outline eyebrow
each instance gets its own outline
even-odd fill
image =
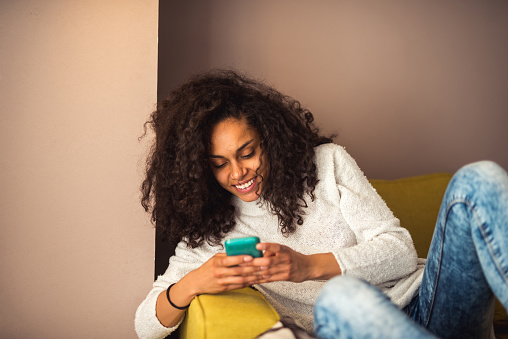
[[[252,139],[246,142],[236,150],[237,153],[241,151],[254,141],[254,139]],[[212,158],[225,158],[225,157],[220,155],[216,155],[210,154],[209,157]]]

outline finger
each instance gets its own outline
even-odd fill
[[[236,256],[221,256],[218,260],[218,266],[224,266],[228,267],[235,266],[242,264],[247,263],[252,261],[252,256],[240,255]]]
[[[275,256],[276,254],[276,252],[268,251],[264,251],[263,255],[264,257],[268,257]]]
[[[255,284],[259,284],[268,283],[272,282],[279,281],[279,280],[273,278],[273,276],[265,274],[265,275],[258,277],[259,278],[252,283]]]
[[[266,269],[266,268],[275,266],[280,265],[287,265],[291,263],[291,259],[290,256],[283,254],[285,255],[280,255],[268,257],[257,258],[253,259],[252,264],[254,266],[259,266]]]
[[[281,252],[282,251],[284,246],[276,243],[260,243],[255,247],[259,250],[263,251],[267,251],[275,253]]]
[[[236,266],[234,267],[228,268],[227,271],[228,275],[238,276],[239,275],[245,276],[252,275],[259,275],[263,273],[259,273],[263,270],[261,267],[257,266]]]
[[[275,282],[268,279],[263,279],[261,280],[257,280],[252,282],[252,285],[261,284],[273,282]]]
[[[218,285],[229,286],[239,286],[243,287],[248,286],[252,284],[256,281],[259,280],[259,276],[249,275],[242,276],[236,275],[234,276],[230,276],[222,278],[217,280]]]
[[[260,279],[255,282],[257,283],[266,283],[280,281],[292,281],[291,279],[291,275],[289,271],[283,271],[283,272],[272,274],[266,274],[262,275]]]
[[[291,265],[285,264],[284,265],[280,265],[272,266],[254,273],[254,274],[259,276],[263,278],[264,279],[270,279],[270,281],[284,281],[289,279],[292,275],[292,269]]]
[[[258,271],[250,272],[244,274],[248,274],[256,276],[260,279],[270,279],[264,282],[273,281],[289,280],[287,279],[291,274],[291,265],[286,264],[284,265],[280,265],[265,267],[260,266]],[[276,275],[276,278],[271,278]]]
[[[252,265],[252,262],[242,264],[230,266],[222,266],[218,265],[214,269],[214,278],[222,278],[232,276],[242,276],[255,275],[259,275],[259,271],[266,269],[259,266]]]

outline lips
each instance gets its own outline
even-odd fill
[[[236,189],[238,191],[242,193],[244,193],[248,192],[255,186],[254,184],[256,181],[256,177],[255,177],[250,180],[242,184],[234,185],[233,185]]]

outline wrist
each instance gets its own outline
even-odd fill
[[[328,280],[336,276],[341,274],[341,270],[339,265],[336,260],[334,255],[331,253],[320,253],[318,254],[313,254],[308,256],[310,267],[310,280]]]
[[[183,277],[180,281],[174,284],[170,285],[166,291],[167,301],[174,307],[178,309],[186,309],[190,304],[197,294],[195,294],[190,286],[186,282]]]
[[[174,283],[167,288],[166,293],[166,298],[167,300],[173,308],[180,310],[185,310],[190,307],[190,303],[188,304],[183,306],[179,306],[172,302],[170,294],[171,288],[176,284]]]

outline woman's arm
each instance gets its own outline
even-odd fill
[[[378,284],[398,279],[416,270],[417,256],[409,231],[400,226],[400,221],[396,218],[383,200],[372,186],[354,160],[341,146],[331,145],[332,152],[323,152],[320,161],[332,161],[335,188],[339,193],[340,199],[339,204],[342,215],[355,235],[357,245],[338,249],[333,252],[344,274],[352,275],[366,280],[373,284]]]
[[[200,294],[214,294],[241,288],[252,285],[255,281],[259,280],[259,275],[257,275],[261,268],[251,265],[252,257],[248,256],[226,256],[223,252],[215,255],[197,269],[190,272],[170,288],[169,295],[172,303],[179,307],[183,307],[190,304],[194,297]],[[186,310],[181,310],[172,306],[167,298],[166,290],[160,292],[157,298],[156,309],[156,315],[161,324],[166,327],[172,327],[178,324]]]
[[[263,258],[256,258],[253,262],[256,266],[260,266],[263,270],[258,273],[262,278],[255,283],[263,283],[275,281],[282,281],[301,282],[309,280],[327,280],[333,277],[341,274],[341,270],[333,253],[322,253],[307,255],[295,251],[289,247],[284,245],[273,243],[261,243],[256,246],[260,250],[265,251]]]
[[[171,301],[175,306],[183,307],[189,304],[195,296],[206,293],[213,294],[250,286],[259,279],[260,267],[254,266],[250,256],[228,256],[224,253],[215,254],[203,263],[199,263],[200,258],[210,252],[191,250],[182,245],[177,251],[177,255],[171,258],[169,267],[165,274],[157,279],[152,290],[138,308],[135,321],[136,332],[140,338],[164,338],[174,331],[180,324],[186,311],[173,307],[170,303],[166,294],[167,288],[172,285],[169,295]]]

